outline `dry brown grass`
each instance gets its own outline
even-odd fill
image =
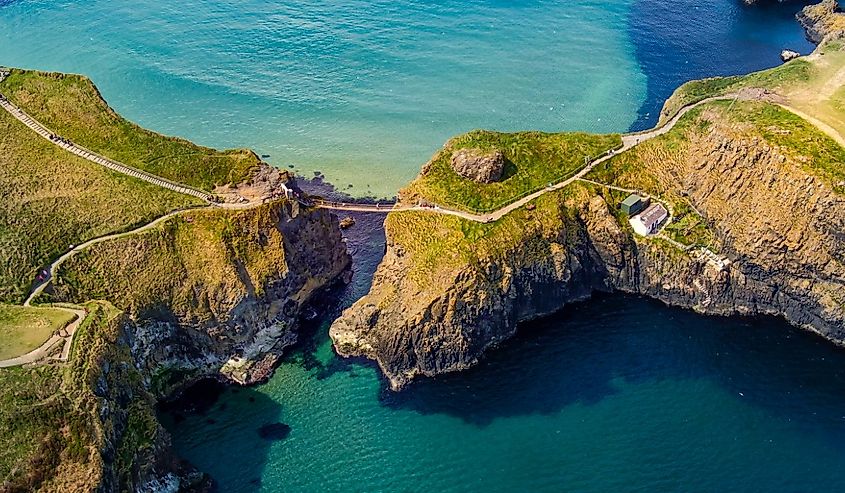
[[[259,208],[240,211],[201,210],[173,218],[158,227],[143,233],[96,245],[77,255],[62,266],[55,282],[55,299],[68,301],[83,302],[89,299],[107,299],[133,314],[141,314],[164,307],[194,323],[206,321],[215,315],[224,313],[251,291],[259,295],[263,293],[267,280],[281,278],[287,270],[283,237],[276,227],[279,211],[277,205],[271,204]]]

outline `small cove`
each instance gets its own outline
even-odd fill
[[[691,78],[742,73],[777,64],[780,48],[811,49],[791,17],[799,3],[750,9],[728,0],[665,2],[634,0],[555,2],[452,1],[433,5],[410,2],[350,2],[332,5],[305,1],[185,2],[177,8],[160,1],[13,1],[0,1],[0,60],[4,64],[89,74],[118,111],[145,126],[217,147],[251,146],[276,165],[293,167],[309,177],[316,169],[351,194],[393,195],[446,138],[472,128],[617,131],[650,127],[664,98],[679,84]],[[845,488],[845,353],[776,319],[710,319],[640,298],[612,294],[569,307],[558,314],[524,326],[519,335],[468,372],[420,382],[401,394],[389,393],[371,363],[334,357],[324,325],[303,337],[268,384],[248,389],[217,389],[199,412],[162,414],[178,452],[215,477],[221,491],[668,491],[837,491]],[[359,217],[348,245],[356,258],[356,273],[340,304],[346,306],[366,292],[382,253],[384,239],[378,218]]]

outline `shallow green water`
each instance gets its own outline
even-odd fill
[[[316,347],[281,367],[271,383],[253,390],[226,391],[211,410],[171,426],[177,449],[202,469],[213,471],[223,491],[253,491],[261,484],[264,491],[440,491],[444,492],[581,491],[843,491],[845,479],[845,353],[816,338],[772,320],[709,319],[637,298],[616,296],[574,306],[546,321],[524,327],[523,334],[468,372],[422,382],[397,395],[383,390],[375,369],[369,365],[336,360],[325,338],[318,336]],[[259,438],[257,427],[279,421],[292,427],[286,440],[272,441]]]
[[[0,0],[0,64],[84,73],[92,77],[114,108],[144,126],[216,147],[251,147],[279,166],[293,165],[306,176],[318,169],[339,186],[354,184],[351,193],[392,195],[448,137],[473,128],[614,131],[651,126],[663,100],[683,80],[744,72],[777,64],[780,48],[811,50],[791,16],[801,3],[748,9],[733,0],[687,0],[351,1],[188,0],[176,3],[157,0]],[[467,373],[420,382],[398,396],[385,391],[371,364],[334,358],[323,328],[284,364],[269,384],[253,389],[226,391],[204,415],[164,415],[178,451],[217,479],[221,491],[349,492],[664,491],[842,491],[845,486],[845,357],[840,350],[778,322],[703,318],[636,298],[612,297],[576,306],[522,330],[522,335]],[[360,220],[355,230],[368,232],[349,244],[356,256],[356,276],[345,305],[364,293],[383,247],[376,226]],[[271,429],[280,440],[261,439],[260,428],[278,423],[290,426]]]

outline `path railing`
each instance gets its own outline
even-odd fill
[[[210,203],[214,203],[213,195],[133,167],[102,156],[80,145],[58,136],[44,125],[12,103],[0,93],[0,106],[21,122],[41,136],[55,145],[89,161],[121,174],[128,175],[170,190],[199,198]]]

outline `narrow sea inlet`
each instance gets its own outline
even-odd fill
[[[777,65],[781,49],[812,50],[793,16],[803,2],[747,8],[735,0],[504,1],[500,0],[294,2],[186,0],[177,6],[161,1],[0,0],[0,64],[79,73],[92,77],[115,110],[143,126],[217,148],[250,147],[273,164],[311,178],[318,173],[350,195],[389,197],[408,182],[446,139],[471,129],[618,132],[652,127],[664,99],[683,81],[707,76],[737,74]],[[338,359],[326,334],[331,320],[323,320],[299,341],[268,384],[250,388],[198,388],[193,410],[173,408],[160,413],[179,454],[213,477],[220,492],[382,492],[843,491],[845,484],[845,351],[776,319],[708,318],[629,295],[602,295],[520,328],[520,333],[467,372],[420,380],[401,393],[390,392],[372,362]],[[359,215],[347,238],[356,271],[337,308],[350,305],[367,292],[384,250],[383,216]]]

